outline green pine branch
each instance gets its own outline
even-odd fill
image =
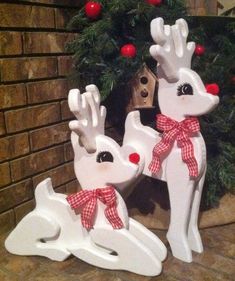
[[[235,86],[231,79],[235,74],[235,22],[225,17],[188,17],[183,1],[164,0],[162,5],[156,7],[148,4],[143,0],[98,0],[102,5],[102,13],[97,20],[91,20],[86,17],[83,7],[70,21],[69,28],[80,32],[77,37],[67,45],[67,49],[74,53],[77,83],[79,88],[84,88],[86,84],[94,83],[99,87],[103,100],[114,93],[116,101],[120,100],[116,106],[124,105],[120,102],[123,97],[122,90],[126,88],[130,80],[145,62],[155,72],[156,62],[149,56],[149,47],[153,44],[150,34],[150,21],[156,17],[163,17],[166,23],[173,24],[176,19],[183,17],[187,19],[190,30],[189,39],[199,44],[205,45],[206,51],[204,55],[199,57],[193,56],[192,69],[199,73],[204,83],[218,83],[220,88],[220,103],[217,109],[211,113],[201,118],[201,129],[207,146],[208,156],[208,169],[204,192],[204,205],[209,206],[216,205],[220,197],[226,192],[235,192],[234,168],[235,152],[234,144],[235,136]],[[137,54],[135,58],[125,58],[120,55],[120,48],[127,43],[133,43],[137,49]]]

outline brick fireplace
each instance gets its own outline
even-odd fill
[[[67,77],[71,70],[72,65],[71,54],[65,52],[65,43],[77,35],[66,30],[67,22],[82,4],[82,1],[70,0],[29,0],[27,1],[1,1],[0,6],[0,232],[5,232],[9,230],[27,213],[34,207],[33,192],[36,185],[43,179],[49,176],[52,178],[53,185],[57,191],[66,192],[71,192],[77,188],[77,184],[73,170],[73,154],[69,139],[70,135],[68,121],[72,117],[69,111],[67,103],[67,96],[70,86]]]

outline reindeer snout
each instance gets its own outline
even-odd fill
[[[133,153],[129,155],[129,161],[135,164],[138,164],[140,160],[140,157],[138,153]]]
[[[205,86],[207,93],[214,95],[218,95],[220,91],[218,84],[214,83],[212,84],[206,84]]]

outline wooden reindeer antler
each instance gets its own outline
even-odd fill
[[[71,110],[75,116],[77,120],[71,121],[69,124],[70,129],[76,133],[80,137],[79,140],[80,145],[84,147],[88,153],[92,153],[96,151],[96,136],[104,134],[104,126],[106,114],[106,109],[104,106],[100,106],[100,96],[98,88],[94,85],[88,85],[86,88],[86,92],[81,95],[79,89],[74,89],[70,90],[68,100],[69,106]]]
[[[181,67],[190,68],[191,66],[191,60],[193,52],[194,52],[195,44],[194,42],[187,42],[188,31],[188,27],[187,22],[183,19],[177,20],[173,26],[165,25],[162,18],[155,18],[151,23],[151,34],[153,39],[157,44],[150,47],[150,53],[159,63],[158,67],[160,67],[165,74],[166,78],[169,82],[175,82],[179,80],[178,72]]]

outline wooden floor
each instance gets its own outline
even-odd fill
[[[190,264],[184,263],[172,257],[169,248],[167,260],[163,263],[163,271],[161,275],[156,277],[145,277],[122,271],[112,271],[100,269],[87,264],[75,258],[71,258],[63,262],[54,262],[42,257],[24,257],[12,255],[6,252],[3,245],[5,237],[1,236],[0,259],[0,281],[89,281],[154,281],[218,281],[230,281],[235,280],[235,224],[228,225],[202,230],[201,232],[205,250],[203,254],[193,254],[194,261]],[[160,238],[166,243],[165,232],[161,231],[155,231]]]

